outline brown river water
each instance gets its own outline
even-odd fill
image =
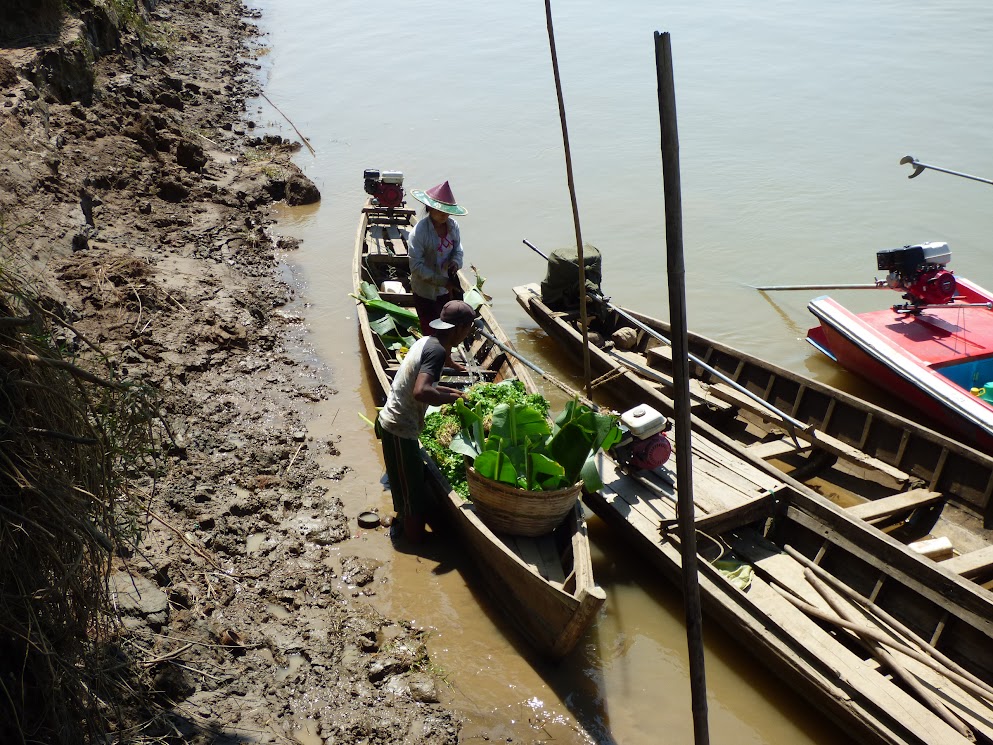
[[[974,0],[939,5],[916,0],[806,2],[725,0],[668,3],[575,1],[552,4],[583,233],[604,255],[604,291],[619,303],[668,318],[653,31],[671,32],[679,124],[689,327],[856,393],[872,390],[836,369],[801,340],[812,319],[804,305],[816,292],[757,293],[752,285],[869,282],[875,277],[875,250],[930,240],[947,240],[953,253],[952,269],[985,285],[993,285],[990,186],[931,171],[910,182],[902,155],[984,177],[993,177],[988,111],[993,110],[993,82],[988,63],[993,4]],[[390,511],[378,443],[357,414],[373,415],[374,405],[359,347],[349,276],[366,167],[403,170],[408,188],[426,188],[447,179],[470,215],[460,219],[467,259],[485,275],[497,316],[523,353],[561,379],[577,380],[514,301],[511,287],[543,278],[544,262],[521,244],[525,237],[546,251],[575,242],[543,6],[533,2],[474,3],[254,0],[262,15],[265,93],[311,142],[317,154],[302,150],[296,161],[323,191],[321,205],[282,212],[279,230],[304,239],[300,250],[286,256],[315,353],[330,365],[338,394],[322,405],[310,429],[315,436],[337,435],[340,460],[354,469],[335,487],[351,515],[371,507]],[[430,655],[468,721],[465,734],[541,741],[639,744],[693,742],[684,622],[679,591],[653,575],[594,518],[590,522],[596,576],[608,594],[604,611],[574,654],[557,666],[537,660],[476,590],[474,569],[456,545],[397,555],[381,529],[363,534],[348,549],[391,560],[389,578],[373,601],[385,612],[431,630]],[[847,737],[762,667],[732,636],[704,622],[711,742],[824,744],[847,742]],[[284,117],[262,100],[247,114],[263,129],[299,139]],[[848,292],[837,296],[859,311],[895,301],[883,292]]]

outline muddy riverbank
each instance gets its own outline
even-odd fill
[[[169,431],[163,469],[148,481],[140,544],[116,557],[109,587],[121,621],[117,646],[129,660],[137,695],[125,717],[112,720],[121,741],[360,743],[454,743],[460,739],[461,719],[445,704],[446,686],[431,668],[422,633],[409,623],[384,617],[367,601],[390,576],[383,563],[349,550],[357,532],[354,515],[346,515],[333,485],[349,470],[338,456],[335,434],[311,435],[306,425],[313,406],[334,396],[334,375],[305,349],[301,318],[286,308],[293,294],[276,259],[293,241],[277,237],[268,208],[278,201],[300,205],[320,199],[316,188],[289,159],[300,145],[257,135],[244,103],[258,92],[253,56],[265,53],[253,17],[234,0],[147,1],[145,5],[77,2],[60,23],[33,33],[28,25],[0,45],[0,212],[4,261],[30,278],[47,304],[101,349],[121,377],[149,385],[157,392]]]

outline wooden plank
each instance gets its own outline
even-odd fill
[[[764,460],[772,459],[793,453],[801,452],[793,441],[785,436],[774,440],[753,443],[745,448],[748,452]],[[809,451],[809,447],[803,449]]]
[[[861,519],[869,521],[891,516],[904,512],[909,512],[942,501],[945,497],[942,493],[930,491],[926,489],[914,489],[852,506],[846,509],[847,513]]]
[[[505,541],[510,549],[515,553],[540,576],[552,582],[557,582],[560,586],[564,581],[564,576],[559,562],[548,562],[539,547],[539,539],[530,538],[505,536]]]
[[[940,562],[940,566],[964,577],[970,578],[993,569],[993,545],[963,554]]]
[[[604,499],[636,529],[654,542],[659,542],[659,528],[663,520],[671,520],[676,517],[675,504],[675,488],[670,486],[666,491],[668,498],[651,491],[633,479],[617,470],[614,463],[602,458],[601,477],[605,485],[602,491]]]
[[[772,516],[776,510],[779,500],[776,493],[770,493],[720,513],[695,520],[696,529],[709,535],[718,535],[727,531]]]
[[[612,484],[606,484],[601,491],[601,495],[605,502],[646,539],[659,543],[661,539],[659,531],[661,520],[658,516],[650,516],[645,513],[636,499],[632,501],[630,494],[614,490]]]
[[[671,369],[672,357],[672,351],[669,345],[662,344],[646,349],[645,356],[651,366],[660,369]]]
[[[553,536],[550,534],[532,539],[542,560],[542,567],[541,572],[548,580],[561,586],[565,581],[565,574],[560,556]]]

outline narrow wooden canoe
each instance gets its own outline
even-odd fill
[[[717,428],[695,417],[691,456],[693,496],[701,597],[705,614],[723,626],[731,636],[858,741],[869,743],[944,743],[993,742],[993,713],[989,697],[993,691],[993,594],[952,570],[924,557],[743,448]],[[676,528],[677,476],[673,462],[651,471],[624,470],[606,455],[600,463],[605,489],[583,496],[589,507],[667,578],[681,584],[682,559]],[[594,373],[616,382],[627,376],[640,383],[626,402],[661,404],[647,395],[656,389],[594,348],[590,350]],[[577,332],[567,316],[544,313],[550,335],[568,349]],[[520,287],[517,296],[533,316],[541,300]],[[890,656],[873,657],[871,643],[889,638]],[[842,627],[847,622],[859,629],[856,637]],[[823,582],[837,589],[820,591]]]
[[[949,541],[938,543],[954,556],[974,553],[993,545],[993,502],[993,458],[902,417],[819,382],[784,369],[697,334],[689,334],[690,354],[747,391],[752,397],[696,364],[690,364],[694,420],[700,428],[720,434],[729,445],[761,458],[825,496],[906,541],[943,537]],[[633,347],[621,350],[609,341],[618,329],[632,324],[612,309],[600,314],[594,303],[590,329],[596,342],[589,351],[594,377],[608,376],[601,387],[620,408],[646,403],[665,413],[671,413],[671,349],[639,328]],[[519,303],[556,343],[578,360],[582,341],[576,316],[554,312],[542,302],[537,284],[514,288]],[[667,323],[627,310],[623,311],[667,339],[671,331]],[[981,583],[993,578],[992,563],[972,569],[969,574]],[[804,431],[762,405],[763,401],[810,428]]]
[[[432,459],[422,450],[429,478],[453,526],[472,557],[496,606],[540,653],[554,659],[568,654],[593,622],[606,597],[604,591],[595,584],[585,523],[579,503],[562,525],[550,534],[536,538],[513,537],[494,533],[478,517],[471,503],[454,492]],[[383,299],[405,308],[414,308],[408,280],[407,238],[413,225],[413,211],[404,208],[386,209],[368,204],[363,208],[358,230],[353,267],[354,286],[364,281],[379,287],[396,288],[400,292],[382,292]],[[445,385],[460,387],[484,378],[492,382],[515,378],[521,380],[530,392],[538,390],[526,368],[487,339],[470,337],[460,350],[469,372],[443,376]],[[381,404],[385,399],[398,366],[394,351],[388,348],[373,328],[369,310],[360,302],[356,307],[363,347],[373,369],[375,392]],[[485,304],[478,313],[485,330],[509,349],[510,342]],[[470,289],[466,278],[460,277],[464,288]]]

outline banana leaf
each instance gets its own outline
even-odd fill
[[[416,340],[414,336],[402,332],[396,323],[393,317],[388,314],[376,319],[370,319],[369,323],[370,327],[382,340],[387,349],[398,350],[405,348],[409,349]]]
[[[382,299],[376,287],[369,282],[363,281],[357,291],[351,295],[369,308],[381,311],[392,317],[408,328],[418,326],[419,322],[415,312]]]
[[[518,486],[518,473],[510,459],[501,449],[495,449],[481,453],[475,458],[473,466],[478,473],[485,478],[515,486]]]

